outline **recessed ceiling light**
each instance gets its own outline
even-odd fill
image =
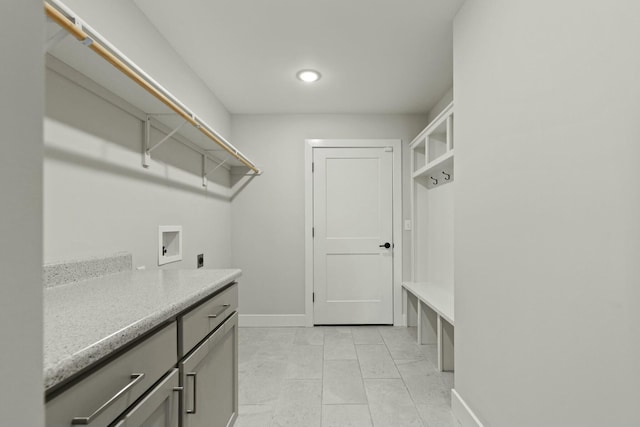
[[[296,75],[298,79],[306,83],[310,83],[315,82],[319,80],[321,76],[320,73],[314,70],[306,69],[307,70],[302,70],[297,73]]]

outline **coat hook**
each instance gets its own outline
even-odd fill
[[[431,176],[430,178],[434,181],[433,184],[436,185],[438,184],[438,180],[434,178]]]
[[[450,180],[451,175],[443,171],[442,174],[446,175],[445,176],[445,180]]]

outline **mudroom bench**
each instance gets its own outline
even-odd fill
[[[454,306],[453,287],[440,284],[425,282],[404,282],[403,286],[405,306],[405,312],[407,316],[407,326],[417,327],[417,344],[437,344],[438,358],[438,367],[440,371],[454,371]]]

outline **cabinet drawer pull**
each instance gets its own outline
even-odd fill
[[[123,388],[110,399],[96,410],[88,417],[73,417],[71,424],[74,425],[89,425],[92,421],[130,389],[143,379],[145,375],[144,373],[135,373],[131,375],[131,381]]]
[[[217,312],[208,316],[208,318],[212,318],[214,319],[216,318],[230,307],[230,304],[224,304],[220,307],[222,308]]]
[[[193,379],[193,405],[192,410],[186,410],[187,415],[188,414],[195,414],[197,408],[196,404],[197,398],[197,373],[193,372],[191,372],[186,374],[186,377],[192,377]],[[185,405],[186,407],[186,403],[185,401]]]

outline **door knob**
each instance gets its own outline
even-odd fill
[[[385,243],[378,246],[382,248],[383,247],[387,249],[389,249],[391,246],[392,245],[388,242]]]

